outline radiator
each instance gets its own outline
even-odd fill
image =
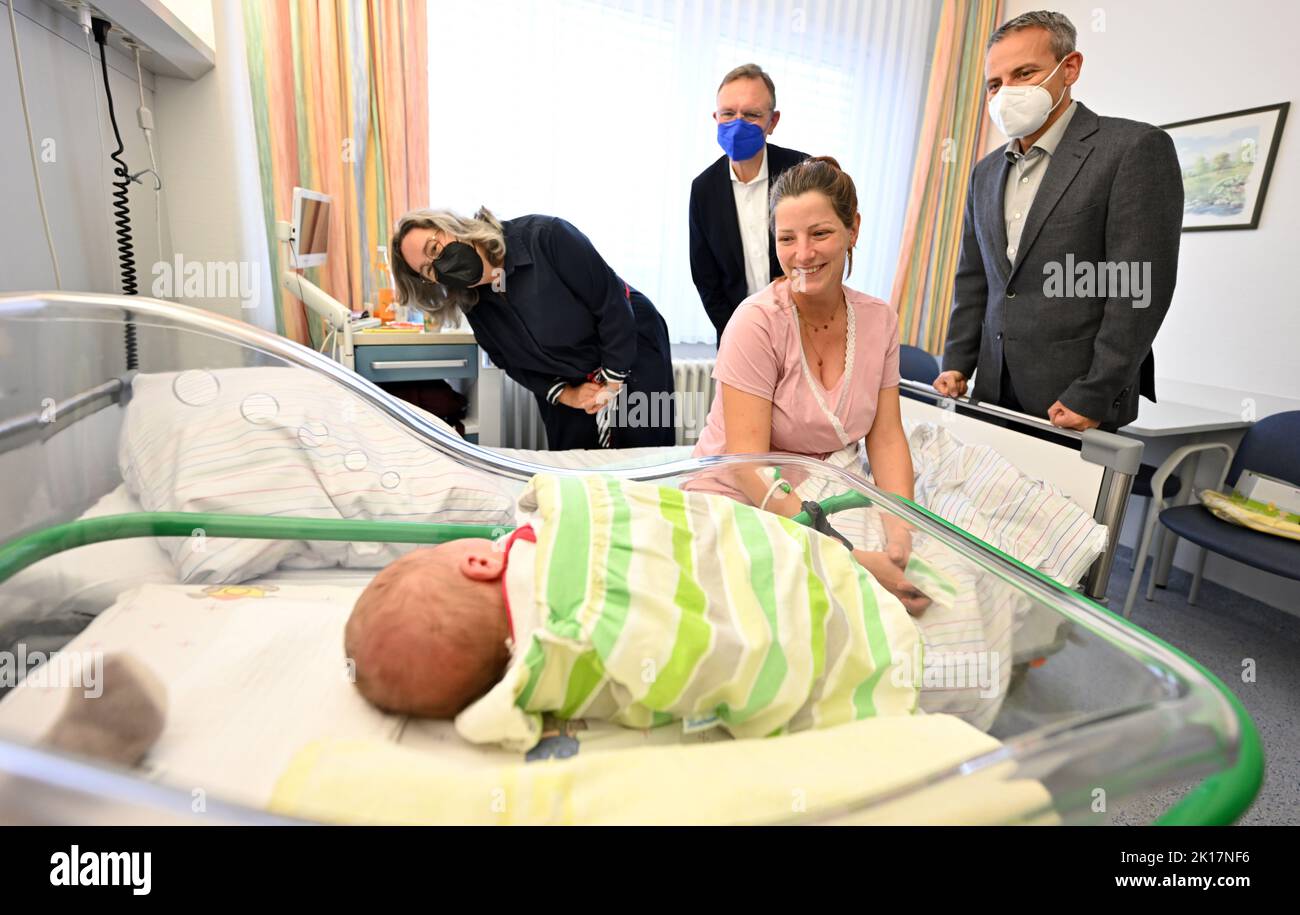
[[[703,430],[715,392],[715,384],[712,378],[714,359],[681,359],[673,362],[677,432],[677,444],[682,445],[694,445]]]
[[[502,447],[531,450],[545,450],[547,446],[545,432],[534,394],[503,374],[502,387]]]
[[[693,445],[703,430],[716,388],[712,375],[714,359],[682,359],[673,361],[674,396],[677,445]],[[503,425],[502,432],[504,447],[534,450],[546,449],[545,432],[533,393],[509,379],[504,377],[502,393]]]

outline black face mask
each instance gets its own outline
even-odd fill
[[[467,289],[479,282],[483,275],[482,259],[472,246],[458,241],[453,241],[444,246],[438,258],[432,262],[438,282],[450,288],[461,290]]]

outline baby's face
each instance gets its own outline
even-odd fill
[[[501,579],[504,569],[504,554],[489,540],[465,539],[412,551],[383,569],[360,596],[345,629],[345,651],[354,664],[356,685],[369,701],[390,712],[450,719],[499,680],[510,657],[506,646],[509,630]]]

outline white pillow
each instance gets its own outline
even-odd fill
[[[119,443],[119,463],[124,481],[146,511],[179,511],[312,518],[378,519],[417,522],[456,522],[506,526],[513,520],[513,499],[507,482],[465,467],[417,440],[411,432],[327,379],[306,370],[284,367],[203,370],[136,376]],[[398,544],[227,539],[197,536],[159,540],[171,555],[181,582],[239,582],[284,565],[296,568],[379,568],[412,547]],[[445,423],[425,414],[431,421],[455,435]]]

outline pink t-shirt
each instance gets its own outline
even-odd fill
[[[899,386],[899,347],[897,314],[890,304],[844,286],[849,312],[850,346],[846,355],[846,370],[834,387],[827,391],[805,362],[796,313],[790,298],[788,281],[778,280],[741,303],[726,326],[713,373],[715,380],[772,402],[771,450],[822,458],[866,437],[875,420],[880,389]],[[695,457],[725,454],[726,435],[720,387],[693,453]]]

